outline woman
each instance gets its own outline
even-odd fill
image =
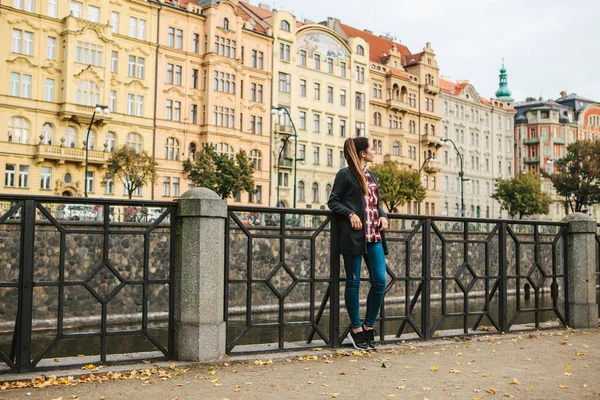
[[[373,328],[382,303],[386,282],[386,269],[385,256],[387,248],[383,233],[388,227],[387,214],[380,208],[376,174],[366,168],[367,162],[374,161],[375,153],[366,137],[348,138],[344,145],[344,154],[348,167],[340,170],[336,176],[328,204],[329,208],[334,212],[338,222],[340,252],[343,256],[346,275],[345,302],[351,323],[351,329],[348,338],[357,350],[375,349],[377,345]],[[368,294],[365,320],[361,323],[359,308],[359,293],[361,265],[364,258],[369,271],[371,287]]]

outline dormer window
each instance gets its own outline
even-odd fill
[[[357,54],[360,55],[364,55],[364,48],[360,45],[358,45],[356,49]]]
[[[290,32],[290,25],[287,21],[283,20],[282,19],[280,26],[280,27],[283,31]]]
[[[223,23],[223,29],[225,30],[229,30],[229,20],[226,18],[224,18]]]

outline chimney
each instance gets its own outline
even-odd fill
[[[259,3],[258,7],[265,10],[270,11],[271,11],[271,7],[268,5],[263,3]]]
[[[364,29],[364,32],[371,34],[372,34],[374,33],[370,30],[366,29]]]
[[[560,94],[561,98],[563,99],[567,97],[567,92],[565,91],[561,91]]]

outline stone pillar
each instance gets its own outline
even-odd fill
[[[192,188],[179,197],[178,208],[177,245],[175,276],[176,289],[174,310],[175,326],[175,355],[178,360],[193,361],[205,361],[219,359],[225,355],[226,333],[223,311],[224,297],[224,266],[225,220],[227,216],[227,203],[211,190],[204,188]]]
[[[596,303],[596,278],[595,274],[596,248],[595,236],[597,227],[596,221],[582,213],[571,213],[563,220],[569,223],[567,231],[567,266],[568,280],[567,284],[568,290],[568,301],[566,305],[568,312],[567,324],[573,328],[598,328],[598,307]]]

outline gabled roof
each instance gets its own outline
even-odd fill
[[[259,18],[264,20],[272,16],[272,11],[264,9],[260,7],[251,5],[250,3],[241,1],[239,3],[245,7]]]
[[[242,15],[243,20],[246,21],[251,20],[249,19],[254,19],[243,7],[239,6],[238,5],[237,9]],[[266,33],[266,29],[259,23],[255,23],[254,26],[254,30],[261,33]]]
[[[466,86],[470,85],[468,81],[464,81],[454,82],[441,78],[440,77],[439,82],[440,91],[441,90],[446,93],[456,96],[460,95]],[[487,105],[492,106],[492,102],[489,100],[479,95],[478,96],[481,102]]]
[[[387,38],[381,37],[365,31],[357,29],[341,23],[340,25],[347,37],[360,37],[369,43],[370,52],[369,57],[372,62],[376,62],[381,64],[385,64],[387,60],[387,55],[390,54],[392,46],[395,44],[398,52],[402,58],[403,63],[405,61],[405,57],[411,57],[412,55],[407,47],[401,44],[395,42]]]

